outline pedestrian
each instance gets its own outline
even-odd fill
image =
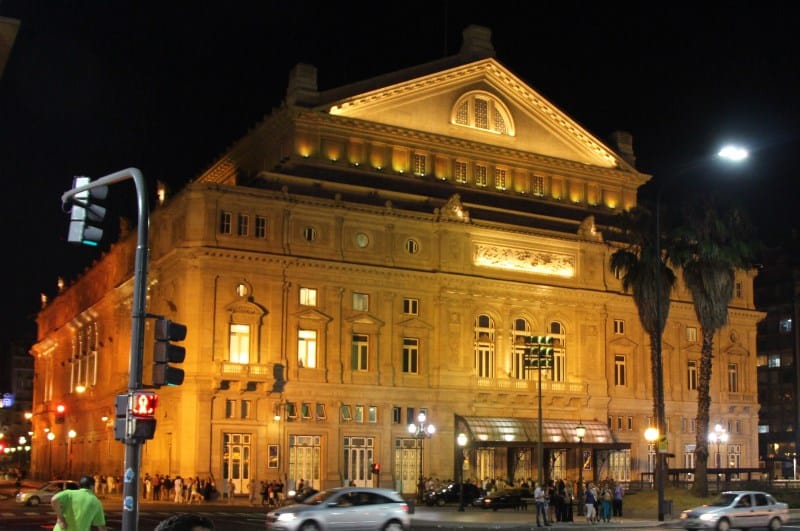
[[[547,509],[546,492],[544,488],[537,482],[534,492],[534,497],[536,505],[536,517],[537,527],[542,527],[540,520],[540,514],[544,522],[544,526],[549,526],[547,518]]]
[[[593,484],[589,483],[587,487],[585,493],[585,510],[587,523],[591,524],[595,523],[596,515],[596,510],[595,506],[596,502],[596,498]]]
[[[622,518],[623,514],[623,498],[625,493],[624,488],[621,483],[617,483],[614,488],[614,492],[612,504],[613,516],[616,517]]]
[[[56,523],[53,531],[90,531],[93,527],[99,531],[107,531],[105,516],[102,504],[94,493],[95,481],[91,475],[86,475],[79,478],[79,490],[64,490],[54,495],[52,499],[51,504],[56,516]]]
[[[256,501],[257,487],[257,481],[255,478],[251,478],[248,484],[248,491],[249,501],[250,505],[255,505]]]
[[[225,483],[225,488],[227,492],[227,501],[229,504],[233,501],[232,500],[235,490],[235,485],[231,477]]]
[[[214,523],[208,518],[199,514],[191,513],[184,513],[170,516],[158,524],[154,531],[214,531]]]

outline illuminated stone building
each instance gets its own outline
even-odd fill
[[[579,445],[574,429],[580,422],[589,430],[581,443],[585,478],[638,479],[653,459],[643,435],[653,412],[648,343],[632,300],[607,266],[611,252],[609,225],[615,214],[636,204],[637,189],[650,178],[635,169],[630,136],[616,133],[613,146],[598,140],[495,59],[488,29],[469,27],[459,54],[332,90],[318,91],[315,67],[299,64],[291,73],[284,105],[260,122],[192,183],[153,209],[147,311],[188,325],[185,384],[160,390],[157,435],[143,450],[143,472],[234,478],[243,493],[249,478],[300,480],[319,486],[376,482],[413,494],[419,473],[444,479],[458,475],[457,434],[467,434],[467,477],[535,478],[540,453],[547,477],[577,478]],[[121,472],[122,448],[109,428],[114,395],[126,391],[134,240],[123,240],[40,312],[36,360],[36,449],[47,449],[44,428],[56,431],[57,470],[72,456],[74,468]],[[728,326],[716,344],[712,415],[735,422],[729,445],[743,467],[757,464],[755,330],[751,275],[740,273]],[[678,288],[664,339],[666,405],[672,466],[690,466],[701,338],[687,290]],[[525,369],[526,341],[533,334],[556,338],[552,365],[541,372]],[[411,437],[408,428],[422,411],[438,431],[424,442]],[[53,425],[53,406],[63,401],[69,407],[64,425]],[[143,380],[149,381],[150,322]],[[275,365],[283,367],[285,386],[275,384]],[[67,446],[62,434],[70,428],[77,433]],[[372,463],[381,464],[379,480],[371,472]]]

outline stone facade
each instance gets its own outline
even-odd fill
[[[585,478],[637,479],[648,470],[648,446],[642,435],[653,413],[649,345],[632,300],[608,267],[613,244],[613,215],[635,205],[637,189],[650,178],[634,169],[630,137],[613,149],[583,129],[496,60],[486,29],[471,27],[458,55],[324,92],[317,90],[315,68],[301,64],[292,71],[285,104],[258,124],[196,180],[152,210],[147,311],[188,325],[185,384],[160,390],[157,436],[144,446],[142,472],[235,479],[238,492],[246,492],[249,480],[284,479],[291,487],[301,478],[315,486],[378,483],[411,494],[420,474],[445,479],[458,475],[457,433],[467,432],[466,477],[535,478],[540,454],[548,477],[577,478],[578,447],[584,448]],[[122,240],[40,312],[36,356],[34,473],[88,471],[121,474],[123,446],[113,440],[113,396],[127,391],[134,234]],[[716,341],[711,418],[728,421],[740,466],[757,466],[755,332],[761,314],[753,309],[752,274],[740,271],[729,324]],[[690,389],[690,361],[700,359],[700,333],[687,290],[678,286],[664,338],[665,393],[671,466],[681,468],[693,439],[696,391]],[[542,371],[525,369],[526,338],[544,334],[556,338],[552,364]],[[408,434],[420,411],[438,431],[423,442]],[[149,382],[151,322],[147,323],[144,384]],[[53,410],[57,403],[67,404],[66,422],[55,425]],[[580,423],[589,429],[580,444],[569,427]],[[282,390],[275,388],[276,365],[287,380]],[[379,478],[370,472],[373,462],[382,465]],[[57,436],[52,442],[44,437],[46,427]]]

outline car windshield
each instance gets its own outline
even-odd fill
[[[738,495],[731,493],[722,493],[714,500],[708,504],[709,506],[720,507],[725,507],[731,505]]]
[[[306,499],[301,502],[302,503],[310,505],[317,505],[326,502],[334,497],[337,493],[337,491],[327,490],[323,490],[313,495]]]

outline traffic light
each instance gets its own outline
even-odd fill
[[[68,235],[68,242],[94,246],[98,246],[103,234],[103,230],[100,226],[106,216],[106,208],[94,202],[106,199],[108,191],[108,186],[100,186],[76,193],[71,199],[70,221]],[[90,184],[91,179],[87,177],[74,177],[73,182],[73,189]]]
[[[133,395],[131,402],[128,394],[117,395],[116,399],[115,440],[125,441],[129,439],[142,440],[148,440],[154,437],[156,426],[155,411],[158,401],[158,395],[149,391],[136,391]],[[130,419],[129,418],[129,403],[130,405]],[[128,424],[130,420],[130,430]]]
[[[277,393],[284,393],[284,388],[286,383],[284,375],[284,365],[276,362],[273,366],[273,375],[274,379],[272,392]]]
[[[62,404],[57,404],[55,411],[55,423],[59,424],[63,424],[65,420],[66,407]]]
[[[155,411],[158,401],[158,395],[152,392],[146,391],[138,391],[134,393],[131,409],[134,424],[133,429],[132,438],[142,440],[146,439],[148,440],[154,437],[156,426]]]
[[[163,317],[158,317],[155,322],[155,342],[153,356],[154,362],[152,374],[152,386],[159,387],[166,385],[171,386],[177,386],[182,384],[184,380],[184,370],[168,365],[172,363],[181,363],[185,360],[186,348],[170,343],[174,341],[182,341],[186,338],[187,329],[185,325],[173,322]]]

